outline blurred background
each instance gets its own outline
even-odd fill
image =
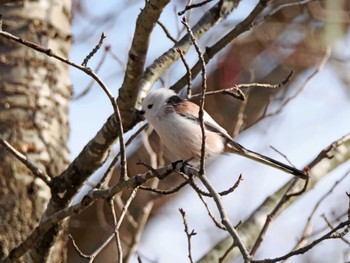
[[[230,96],[218,95],[206,97],[206,109],[213,117],[219,123],[245,147],[285,162],[284,157],[269,146],[272,146],[285,155],[298,168],[303,169],[323,148],[350,132],[350,74],[350,2],[346,0],[328,0],[324,1],[293,1],[299,4],[288,4],[292,1],[274,1],[251,29],[237,38],[207,64],[209,90],[217,90],[244,83],[257,83],[280,84],[294,71],[292,78],[287,84],[277,89],[258,88],[242,89],[247,98],[244,103]],[[195,260],[199,259],[218,242],[226,236],[225,232],[216,228],[202,203],[193,189],[187,186],[175,194],[158,198],[149,192],[139,191],[130,208],[130,215],[123,224],[122,237],[124,253],[130,256],[131,262],[137,262],[137,254],[145,262],[187,262],[187,239],[183,230],[183,223],[178,208],[186,210],[188,226],[198,234],[192,237],[192,254]],[[101,50],[89,61],[89,66],[96,71],[116,96],[122,83],[137,17],[144,5],[144,0],[112,1],[103,0],[97,1],[75,0],[73,10],[73,38],[71,60],[81,62],[98,42],[103,31],[107,37]],[[222,198],[233,225],[246,219],[262,201],[290,179],[289,175],[235,155],[224,155],[207,165],[207,174],[219,192],[225,190],[234,184],[241,173],[244,179],[235,192]],[[74,93],[70,108],[71,133],[69,143],[72,161],[95,134],[113,111],[108,99],[102,90],[84,74],[71,68]],[[289,208],[273,223],[256,258],[264,258],[282,256],[293,248],[300,236],[307,219],[319,198],[327,192],[334,183],[350,169],[350,163],[344,163],[325,178]],[[98,203],[70,221],[70,231],[80,249],[87,254],[92,252],[110,235],[113,228],[110,215],[103,202]],[[128,172],[130,177],[142,172],[146,169],[136,165],[137,160],[157,166],[177,160],[162,145],[153,131],[149,130],[143,136],[139,136],[128,149]],[[334,223],[338,217],[344,218],[348,203],[345,192],[350,191],[347,177],[319,207],[312,222],[312,231],[317,232],[326,226],[322,214]],[[325,241],[307,254],[290,259],[289,262],[345,262],[350,260],[349,244],[341,240]],[[237,9],[222,22],[209,31],[198,41],[203,51],[212,45],[246,17],[259,1],[241,1]],[[186,32],[177,13],[183,10],[188,1],[179,0],[170,2],[159,19],[175,39],[181,38]],[[146,64],[146,68],[158,57],[174,45],[158,24],[152,34]],[[168,88],[177,82],[186,72],[182,62],[178,61],[162,77],[153,88]],[[194,25],[203,14],[218,1],[214,1],[186,13],[190,25]],[[115,242],[110,243],[94,262],[116,262]],[[151,182],[152,186],[164,189],[171,189],[179,183],[180,177],[174,177],[161,182]],[[107,168],[103,167],[87,181],[86,190],[95,184]],[[192,47],[185,57],[191,67],[197,60],[196,51]],[[68,262],[85,262],[71,246]],[[200,75],[193,82],[194,92],[200,91]],[[125,193],[117,198],[120,205],[131,193]],[[208,204],[214,214],[218,216],[215,205],[208,199]],[[108,183],[112,185],[118,175],[118,169]],[[127,139],[140,126],[126,134]]]

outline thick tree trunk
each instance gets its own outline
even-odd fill
[[[69,133],[68,118],[68,104],[71,94],[69,71],[67,66],[29,48],[1,38],[0,43],[0,134],[41,169],[50,176],[56,176],[66,167],[68,158],[67,142]],[[19,244],[33,229],[43,214],[46,204],[50,197],[50,192],[48,188],[40,179],[33,177],[30,171],[1,146],[0,149],[0,258],[8,253],[10,249]],[[71,23],[71,0],[65,0],[57,1],[43,0],[41,1],[26,1],[0,5],[0,11],[2,15],[2,26],[4,30],[22,38],[52,49],[57,53],[68,58],[71,41],[70,29]],[[56,242],[55,251],[50,257],[50,262],[56,262],[61,261],[64,254],[64,247],[61,242]],[[33,261],[37,263],[36,253],[30,253]]]

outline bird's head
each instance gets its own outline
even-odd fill
[[[173,90],[162,88],[160,89],[149,92],[147,96],[144,99],[142,103],[142,108],[141,112],[145,115],[146,119],[150,120],[156,117],[160,114],[162,109],[167,103],[168,99],[176,94]]]

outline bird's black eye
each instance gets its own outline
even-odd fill
[[[150,104],[146,107],[149,109],[151,109],[153,106],[153,104]]]

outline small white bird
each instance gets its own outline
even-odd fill
[[[179,158],[186,161],[192,160],[198,161],[201,155],[202,133],[198,116],[199,110],[199,106],[187,100],[182,99],[172,90],[164,88],[149,92],[143,101],[141,113],[153,127],[169,150]],[[232,139],[225,129],[215,122],[207,112],[204,112],[205,142],[206,159],[225,152],[235,153],[286,172],[304,179],[308,179],[308,175],[304,172],[273,159],[247,149],[236,142]]]

